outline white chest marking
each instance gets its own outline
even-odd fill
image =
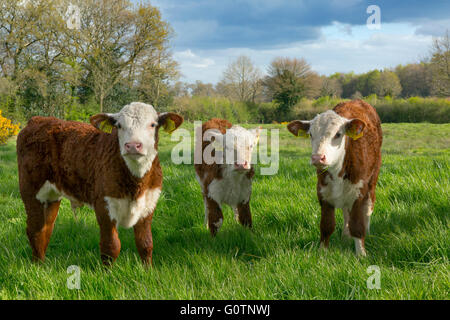
[[[55,185],[51,183],[47,180],[39,190],[37,194],[36,195],[36,199],[40,201],[42,203],[53,202],[58,201],[62,199],[62,193]]]
[[[331,204],[336,208],[347,208],[351,209],[355,200],[359,198],[361,194],[360,190],[363,185],[363,180],[361,180],[357,183],[353,184],[348,180],[338,176],[334,176],[332,180],[328,175],[324,181],[328,184],[321,187],[320,192],[324,200]]]
[[[237,172],[232,169],[226,169],[223,171],[223,175],[222,179],[215,179],[209,184],[208,189],[208,196],[220,204],[224,203],[234,207],[241,203],[247,203],[250,199],[251,193],[252,181],[246,176],[245,172]]]
[[[105,199],[111,220],[115,220],[117,226],[121,226],[125,228],[131,228],[142,218],[147,217],[155,208],[160,195],[161,189],[159,188],[154,188],[146,191],[141,197],[136,200],[132,200],[124,198],[122,199],[109,197],[105,197]]]
[[[86,205],[92,208],[91,204],[84,203],[73,197],[68,195],[63,191],[58,189],[55,185],[47,180],[39,190],[35,198],[45,205],[56,201],[60,201],[64,197],[71,201],[72,207],[78,208]]]

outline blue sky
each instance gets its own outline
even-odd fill
[[[304,57],[318,73],[327,75],[337,72],[363,72],[376,68],[392,67],[401,63],[416,62],[427,56],[430,50],[432,37],[444,35],[446,29],[450,29],[450,0],[390,0],[378,1],[356,0],[214,0],[152,0],[152,4],[160,8],[164,19],[171,24],[175,32],[175,36],[172,42],[174,56],[179,63],[183,76],[181,80],[191,82],[198,80],[215,83],[219,81],[226,66],[238,56],[244,54],[250,57],[257,66],[264,72],[272,59],[279,56]],[[365,23],[371,14],[366,12],[369,5],[379,5],[381,16],[381,30],[370,30]]]

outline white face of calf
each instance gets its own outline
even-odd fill
[[[345,145],[346,141],[345,134],[355,140],[361,137],[366,124],[361,119],[349,119],[342,117],[333,111],[330,110],[316,116],[312,121],[304,121],[296,120],[288,124],[288,130],[296,136],[311,136],[312,149],[311,164],[319,168],[341,168],[345,154]]]
[[[248,130],[239,126],[233,126],[232,128],[228,129],[224,135],[215,130],[211,130],[215,140],[214,145],[219,147],[215,150],[223,150],[223,163],[225,163],[232,166],[235,171],[246,171],[251,169],[252,153],[258,142],[261,128],[259,128]]]
[[[128,167],[132,174],[137,177],[142,178],[149,169],[150,171],[153,161],[157,154],[158,130],[162,125],[166,131],[171,132],[180,126],[183,121],[182,117],[173,113],[166,113],[158,114],[152,106],[147,104],[135,102],[124,107],[120,112],[113,114],[99,114],[92,117],[90,122],[97,128],[110,134],[114,126],[116,128],[119,142],[120,152]]]
[[[231,155],[233,152],[233,165],[235,170],[248,170],[251,168],[252,154],[254,149],[258,142],[261,128],[259,128],[248,130],[243,128],[239,126],[234,126],[227,131],[225,137],[225,146],[226,152]],[[229,159],[226,163],[230,163]]]

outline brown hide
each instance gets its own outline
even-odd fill
[[[68,197],[80,202],[89,204],[95,209],[101,236],[100,245],[103,263],[108,264],[116,259],[120,251],[120,243],[114,221],[110,220],[104,197],[138,199],[147,189],[162,188],[162,173],[158,157],[154,159],[151,169],[141,178],[134,177],[127,167],[120,153],[116,128],[110,134],[102,132],[88,124],[43,117],[33,117],[25,128],[19,133],[17,141],[17,150],[20,192],[27,212],[27,232],[33,252],[33,260],[43,260],[59,207],[59,200],[52,203],[40,203],[36,198],[37,193],[47,180],[53,184]],[[151,212],[147,217],[142,219],[135,225],[136,245],[143,261],[151,264],[151,251],[153,247],[150,226],[153,213]],[[156,135],[156,145],[158,140]]]
[[[361,239],[363,248],[367,225],[364,215],[363,208],[365,202],[370,198],[372,205],[372,211],[375,201],[375,190],[381,164],[381,156],[382,134],[381,123],[375,109],[367,103],[361,100],[339,103],[333,110],[339,115],[348,119],[359,119],[365,122],[365,126],[362,137],[354,140],[346,135],[345,155],[342,169],[339,176],[355,184],[362,180],[363,184],[360,190],[360,196],[354,203],[349,214],[349,228],[351,236]],[[334,207],[325,201],[322,197],[320,190],[326,184],[325,179],[328,177],[332,178],[331,174],[318,168],[317,173],[318,180],[317,187],[317,192],[322,211],[321,226],[321,241],[326,248],[328,246],[329,238],[333,232],[335,227]]]
[[[84,203],[94,204],[97,199],[107,196],[117,198],[138,199],[145,190],[162,186],[162,173],[157,156],[153,162],[151,170],[141,179],[133,176],[127,167],[120,153],[116,129],[110,134],[102,132],[87,124],[71,121],[65,121],[54,118],[33,117],[28,124],[20,133],[17,140],[17,151],[19,166],[19,174],[27,173],[26,181],[19,176],[21,191],[37,193],[47,179],[68,195]],[[27,190],[30,186],[32,190]]]
[[[214,179],[223,179],[223,171],[224,165],[214,163],[212,164],[207,164],[203,162],[203,150],[212,142],[206,141],[202,141],[202,164],[195,164],[195,169],[202,185],[202,189],[205,207],[208,212],[208,226],[212,235],[216,235],[218,229],[216,225],[217,221],[224,218],[221,209],[220,204],[215,201],[208,196],[209,192],[209,186]],[[223,134],[233,126],[228,120],[214,118],[202,124],[202,140],[204,134],[207,130],[214,129],[218,130]],[[236,207],[237,213],[236,211],[238,221],[244,226],[251,227],[252,223],[250,208],[249,203],[241,203]],[[254,175],[254,169],[253,167],[245,174],[247,178],[251,180]]]

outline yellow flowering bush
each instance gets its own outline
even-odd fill
[[[1,109],[0,111],[0,145],[6,143],[9,138],[18,134],[20,129],[18,125],[12,123],[11,120],[6,118],[1,115]]]

